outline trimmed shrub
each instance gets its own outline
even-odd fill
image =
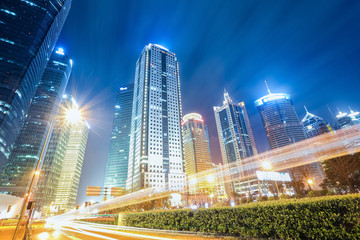
[[[160,229],[194,231],[208,233],[213,233],[251,238],[302,239],[360,239],[360,195],[350,195],[346,196],[330,196],[308,199],[294,199],[245,204],[237,207],[230,207],[202,209],[196,211],[186,210],[162,211],[157,211],[138,213],[123,213],[122,218],[124,226]]]

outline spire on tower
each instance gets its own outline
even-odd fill
[[[305,105],[304,106],[306,113],[309,113]]]
[[[271,94],[269,87],[266,80],[264,81],[266,86],[266,87],[269,94]]]

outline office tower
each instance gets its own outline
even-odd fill
[[[183,130],[183,143],[185,163],[186,175],[193,181],[193,185],[190,181],[189,191],[192,195],[195,191],[197,194],[204,193],[213,191],[214,186],[214,182],[208,182],[207,176],[203,176],[203,180],[198,177],[192,175],[199,173],[204,171],[212,169],[209,142],[207,128],[201,115],[196,113],[191,113],[184,116],[182,124]],[[214,177],[209,173],[211,177],[212,180]]]
[[[35,193],[35,198],[36,204],[35,206],[37,210],[42,210],[42,207],[49,207],[51,203],[54,203],[60,177],[63,162],[69,139],[71,127],[72,126],[71,121],[67,120],[66,116],[69,110],[78,108],[76,101],[69,95],[64,94],[62,97],[61,107],[60,108],[58,114],[54,120],[54,126],[46,152],[41,169],[41,173],[38,181],[36,186],[37,190]]]
[[[104,186],[111,190],[111,187],[120,187],[125,189],[126,185],[126,181],[128,172],[129,152],[130,138],[131,120],[133,101],[134,84],[130,84],[123,87],[121,87],[117,94],[116,99],[115,111],[114,116],[112,133],[110,143],[110,148],[107,161]]]
[[[242,165],[242,159],[253,156],[257,153],[256,147],[249,120],[244,102],[236,103],[232,101],[228,93],[224,90],[224,98],[223,105],[221,106],[214,107],[214,111],[219,139],[223,161],[224,165],[233,164],[241,169]],[[257,180],[251,179],[247,179],[240,182],[238,177],[233,177],[232,184],[232,190],[240,194],[246,194],[250,192],[256,191]]]
[[[271,149],[274,149],[288,145],[292,143],[301,141],[305,139],[305,136],[300,122],[297,114],[293,105],[293,102],[289,94],[279,93],[274,94],[269,92],[269,94],[255,101],[256,108],[260,114]]]
[[[75,207],[83,161],[86,147],[89,130],[89,126],[85,120],[79,115],[72,119],[67,119],[62,121],[70,121],[70,129],[68,134],[68,138],[61,166],[60,174],[57,188],[55,196],[55,201],[54,205],[59,207],[60,211],[65,211]],[[67,97],[63,104],[65,109],[74,109],[78,112],[76,103],[71,97]]]
[[[69,11],[71,4],[71,0],[57,0],[31,1],[5,0],[0,2],[0,111],[0,170],[9,157],[13,145],[17,137],[21,124],[29,109],[31,100],[34,96],[38,84],[44,71]]]
[[[306,114],[301,123],[303,127],[304,132],[307,138],[311,138],[325,133],[330,132],[330,127],[322,118],[315,115],[309,112],[308,111],[306,107],[305,106]]]
[[[148,44],[143,50],[136,64],[132,118],[130,141],[128,177],[126,187],[130,191],[135,191],[142,188],[153,187],[159,189],[182,190],[185,186],[185,174],[182,144],[182,138],[181,119],[182,115],[181,108],[180,82],[178,62],[174,53],[159,45],[153,44]]]
[[[274,149],[289,145],[306,139],[302,125],[299,120],[298,116],[293,105],[293,102],[289,94],[281,93],[272,94],[268,88],[269,94],[255,101],[255,105],[259,113],[260,113],[265,130],[271,149]],[[316,188],[318,188],[324,177],[324,174],[321,165],[317,163],[313,163],[300,167],[294,168],[294,175],[297,180],[303,179],[302,180],[306,186],[307,184],[304,175],[306,175],[306,178],[311,178],[315,180]]]
[[[47,135],[48,131],[51,130],[52,121],[57,113],[71,72],[72,64],[71,60],[61,47],[53,51],[30,106],[28,113],[21,127],[13,149],[5,166],[1,175],[1,180],[0,191],[21,197],[25,195],[28,185],[32,177],[34,169],[37,163]]]
[[[341,112],[340,109],[338,115],[336,116],[338,123],[341,129],[342,128],[347,128],[352,126],[353,125],[360,123],[359,112],[354,112],[354,111],[350,109],[350,113],[349,114],[345,112]]]
[[[309,112],[308,111],[306,107],[305,108],[306,112],[305,116],[301,122],[303,127],[304,132],[307,138],[310,138],[315,137],[328,132],[332,131],[331,127],[321,118]],[[324,169],[321,162],[316,162],[309,165],[309,166],[311,170],[311,175],[312,179],[315,184],[315,188],[319,188],[321,183],[322,183],[325,178],[325,174]]]

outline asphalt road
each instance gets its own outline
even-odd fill
[[[98,240],[102,239],[113,240],[122,239],[137,240],[144,239],[142,240],[151,239],[159,240],[182,239],[200,240],[205,239],[199,236],[167,233],[161,233],[154,231],[150,231],[152,232],[137,230],[125,230],[120,227],[115,226],[80,222],[65,222],[60,225],[52,225],[51,227],[39,226],[33,228],[32,233],[32,240]],[[0,240],[11,240],[14,231],[14,227],[7,227],[5,228],[0,228]],[[18,235],[18,240],[22,240],[23,231]],[[206,239],[216,239],[212,238],[206,237]]]

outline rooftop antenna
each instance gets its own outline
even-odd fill
[[[353,111],[349,105],[348,107],[350,111],[350,112],[354,112]]]
[[[304,106],[305,110],[308,114],[308,111],[305,105]]]
[[[266,87],[269,94],[271,94],[269,87],[266,80],[264,81],[266,86]]]

